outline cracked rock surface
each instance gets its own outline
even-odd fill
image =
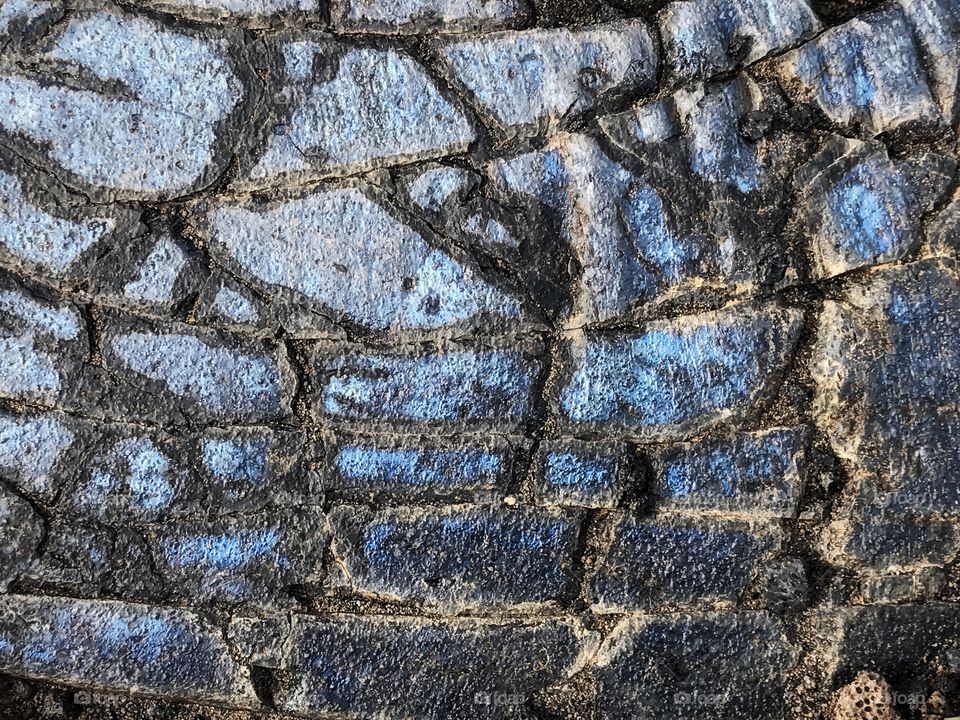
[[[0,0],[0,716],[14,720],[819,720],[946,720],[960,713],[960,2],[932,0]]]

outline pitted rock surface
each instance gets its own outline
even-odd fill
[[[827,720],[835,717],[946,720],[960,714],[960,100],[960,3],[938,0],[0,0],[0,717],[12,720]]]

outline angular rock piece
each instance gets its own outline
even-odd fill
[[[679,521],[664,519],[645,521],[624,515],[612,526],[613,541],[605,560],[590,581],[594,611],[605,613],[669,606],[689,606],[737,601],[779,546],[780,534],[774,526],[698,518]]]
[[[473,127],[454,99],[445,96],[422,64],[394,48],[353,47],[331,41],[327,35],[297,35],[282,37],[265,50],[269,59],[267,83],[274,94],[268,117],[263,124],[265,140],[262,150],[251,149],[252,165],[238,185],[244,187],[299,185],[324,177],[347,175],[377,167],[462,153],[476,137]]]
[[[479,444],[438,445],[427,438],[397,436],[393,438],[343,438],[334,450],[331,462],[333,478],[330,487],[339,493],[351,495],[414,497],[420,499],[443,498],[447,500],[483,498],[493,500],[504,495],[513,471],[513,448],[500,440],[489,440]]]
[[[348,507],[337,508],[332,516],[335,532],[332,550],[338,561],[331,567],[333,587],[345,587],[361,593],[390,599],[421,600],[447,608],[485,607],[511,605],[537,606],[557,601],[570,590],[575,577],[573,565],[579,527],[578,516],[540,509],[473,506],[453,506],[440,509],[401,508],[372,511]]]
[[[53,304],[35,297],[23,287],[4,278],[0,278],[0,397],[47,406],[54,405],[69,391],[79,375],[88,356],[88,343],[85,325],[79,311],[70,304]]]
[[[805,479],[805,452],[810,433],[803,427],[773,429],[755,433],[739,434],[727,439],[686,444],[672,447],[658,454],[655,463],[655,479],[652,492],[658,499],[658,509],[703,512],[741,513],[753,516],[795,518]]]
[[[298,510],[207,521],[167,523],[150,527],[145,534],[158,571],[176,593],[189,600],[236,602],[242,601],[269,604],[292,600],[284,596],[286,587],[318,580],[328,537],[324,516],[318,511]]]
[[[950,665],[950,655],[956,656],[960,646],[956,631],[960,624],[960,605],[932,603],[924,605],[890,605],[884,604],[839,610],[834,617],[826,619],[825,637],[835,642],[837,662],[831,664],[831,672],[835,685],[847,682],[860,670],[876,671],[898,686],[901,679],[906,681],[931,675],[935,668]]]
[[[479,182],[479,177],[471,171],[456,166],[432,165],[410,175],[407,179],[407,193],[413,203],[419,210],[431,213],[439,213],[450,198],[460,199]]]
[[[773,306],[740,305],[712,313],[648,323],[641,334],[609,337],[598,335],[567,342],[566,351],[570,354],[557,400],[557,412],[565,423],[599,432],[632,435],[643,439],[668,440],[693,435],[724,421],[735,426],[743,422],[758,403],[772,391],[789,360],[803,319],[800,311]]]
[[[597,702],[598,720],[689,720],[718,720],[737,717],[749,717],[758,720],[781,720],[785,717],[784,686],[787,673],[795,660],[795,654],[780,626],[768,616],[760,613],[707,614],[632,618],[623,621],[604,642],[599,651],[596,673],[599,684]]]
[[[755,61],[790,46],[815,33],[821,25],[805,0],[696,0],[670,3],[657,15],[665,54],[664,62],[674,82],[679,84],[704,79]]]
[[[507,32],[448,42],[439,51],[452,82],[465,89],[490,127],[506,134],[538,134],[569,118],[575,117],[603,102],[609,96],[621,93],[636,93],[653,88],[656,79],[657,59],[649,28],[643,21],[623,21],[574,30],[558,29]]]
[[[825,303],[811,369],[818,387],[813,414],[828,436],[835,451],[850,467],[852,479],[853,524],[837,524],[832,530],[842,544],[853,542],[848,551],[857,556],[859,524],[880,532],[885,524],[891,531],[883,543],[866,538],[863,547],[879,565],[934,562],[938,554],[947,561],[957,552],[956,530],[943,520],[960,513],[960,450],[954,440],[960,429],[960,355],[955,341],[960,315],[960,281],[953,266],[931,260],[875,272],[864,285],[850,287],[839,300]]]
[[[413,34],[432,31],[442,32],[487,31],[517,26],[527,19],[529,12],[528,0],[332,0],[331,12],[334,29],[339,32],[384,33]]]
[[[234,661],[219,629],[188,610],[110,601],[6,595],[0,598],[0,667],[8,674],[87,688],[214,703],[239,707],[255,707],[259,705],[246,669]]]
[[[213,250],[265,292],[283,298],[290,318],[298,307],[377,332],[421,331],[468,325],[485,319],[505,327],[521,318],[521,303],[517,298],[481,277],[473,265],[434,246],[435,239],[398,221],[381,197],[373,198],[357,187],[341,187],[267,205],[240,203],[211,205],[204,221]]]
[[[323,4],[318,0],[141,0],[140,4],[163,12],[189,18],[227,22],[237,21],[256,27],[266,26],[276,19],[307,21],[312,19],[318,22]]]
[[[34,510],[27,501],[0,484],[0,590],[5,592],[9,583],[17,578],[21,571],[25,569],[31,561],[39,547],[44,531],[44,524],[42,519]]]
[[[837,139],[829,143],[820,154],[795,172],[795,181],[803,199],[801,219],[809,235],[815,263],[814,273],[820,278],[831,277],[862,267],[889,262],[902,258],[921,241],[920,230],[915,220],[920,211],[912,202],[912,194],[900,169],[889,160],[884,145]]]
[[[958,118],[958,82],[960,78],[960,25],[957,21],[958,8],[954,0],[898,0],[914,33],[927,71],[931,90],[940,108],[943,117],[948,125],[955,128]]]
[[[153,324],[114,314],[105,317],[101,348],[107,373],[91,371],[76,390],[74,402],[90,413],[110,417],[122,414],[152,421],[205,421],[223,423],[254,423],[288,416],[295,382],[283,347],[273,343],[244,340],[224,334],[216,334],[177,324]],[[161,404],[149,398],[164,398]]]
[[[577,624],[561,620],[534,621],[470,619],[440,621],[417,618],[341,616],[322,618],[294,615],[284,660],[288,678],[278,695],[278,707],[284,712],[318,714],[348,712],[391,718],[412,717],[433,720],[461,717],[499,718],[537,692],[559,683],[578,672],[596,646],[596,635],[585,631]]]
[[[80,199],[57,190],[58,185],[41,181],[41,176],[20,163],[9,160],[0,164],[0,263],[14,270],[27,273],[46,283],[55,284],[65,278],[86,275],[84,266],[90,264],[89,251],[98,245],[133,233],[139,214],[114,206],[90,208],[72,206]],[[47,188],[40,194],[33,189],[41,184]]]
[[[10,63],[0,69],[0,103],[5,109],[0,119],[0,143],[12,145],[36,159],[38,165],[53,168],[61,181],[104,198],[167,199],[187,194],[211,183],[227,166],[235,121],[247,95],[239,66],[231,59],[229,44],[223,36],[209,31],[175,31],[154,21],[103,9],[75,14],[54,37],[47,39],[38,55],[39,73],[27,72]],[[68,84],[55,81],[63,64],[79,67],[80,75]]]
[[[45,502],[51,502],[60,490],[61,470],[70,465],[70,449],[77,436],[66,418],[55,414],[38,416],[18,416],[3,412],[0,416],[0,476],[11,482],[27,495]]]
[[[895,5],[866,14],[825,32],[816,39],[789,53],[777,62],[777,72],[782,84],[795,99],[815,105],[834,123],[848,132],[856,132],[867,138],[905,126],[936,128],[942,123],[941,111],[931,94],[910,26],[902,10]]]
[[[36,33],[49,24],[60,19],[64,11],[62,0],[6,0],[0,7],[0,50],[4,50],[11,44],[16,47],[30,40]]]
[[[620,444],[596,443],[585,443],[572,440],[542,441],[535,464],[534,491],[538,504],[596,508],[615,508],[629,483],[629,466],[631,458],[626,447]]]
[[[429,352],[384,354],[360,354],[354,351],[333,355],[318,352],[315,358],[316,415],[321,418],[357,423],[367,430],[373,425],[423,424],[469,428],[484,427],[506,431],[517,430],[529,419],[543,364],[527,351],[485,348],[459,349],[450,347]]]

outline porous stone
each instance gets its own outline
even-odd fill
[[[955,0],[900,0],[898,4],[902,8],[918,44],[927,74],[930,88],[945,121],[952,127],[956,128],[960,107],[958,103],[958,80],[960,76],[960,26],[957,22],[957,6]]]
[[[316,582],[321,576],[321,565],[328,538],[325,519],[320,510],[306,508],[295,511],[277,512],[208,521],[202,520],[160,524],[149,527],[145,533],[157,570],[175,594],[189,600],[235,602],[248,602],[270,605],[280,603],[292,605],[294,600],[285,594],[288,587]]]
[[[540,444],[535,462],[533,491],[538,503],[550,505],[596,508],[615,508],[631,482],[630,453],[624,445],[613,443],[588,443],[565,439],[554,441],[545,441]]]
[[[815,34],[821,26],[811,7],[803,0],[779,0],[772,2],[761,0],[695,0],[691,2],[672,2],[659,12],[657,18],[663,43],[664,63],[672,81],[679,84],[702,79],[735,69],[742,64],[750,64],[768,55],[787,48]]]
[[[693,435],[724,422],[734,427],[743,423],[775,386],[790,359],[803,317],[799,311],[771,305],[748,304],[690,317],[647,323],[640,334],[591,335],[565,342],[566,361],[555,408],[563,422],[587,430],[663,441]]]
[[[507,432],[518,429],[530,418],[542,368],[537,352],[520,349],[498,349],[481,346],[473,349],[450,346],[432,350],[371,354],[317,352],[314,359],[315,387],[314,411],[318,418],[356,424],[366,431],[378,426],[443,426],[467,429],[495,429]]]
[[[393,48],[355,47],[331,41],[328,35],[298,34],[279,38],[264,49],[272,98],[263,122],[261,147],[249,149],[251,164],[237,186],[244,187],[280,186],[305,183],[324,177],[347,175],[372,168],[463,153],[476,137],[473,127],[455,100],[444,95],[424,66],[405,53]]]
[[[655,478],[651,492],[657,499],[658,509],[685,512],[711,512],[744,514],[752,517],[791,518],[796,517],[798,503],[805,484],[805,455],[809,434],[804,426],[738,434],[724,439],[703,441],[672,446],[656,454],[654,465]]]
[[[292,200],[267,203],[216,203],[205,212],[205,232],[215,253],[266,293],[279,297],[287,306],[283,319],[296,330],[295,310],[299,307],[372,332],[395,333],[469,327],[483,321],[495,325],[516,324],[523,316],[520,300],[481,275],[472,263],[436,246],[437,239],[425,230],[419,231],[396,218],[384,199],[355,185],[317,192]]]
[[[64,468],[69,467],[71,456],[69,451],[76,437],[69,421],[61,415],[17,415],[3,412],[0,416],[0,476],[11,482],[27,496],[47,502],[52,501],[61,489],[60,479]]]
[[[331,13],[334,29],[341,32],[384,33],[414,34],[433,31],[444,32],[486,31],[518,26],[528,18],[530,6],[527,0],[332,0]]]
[[[43,519],[38,515],[27,501],[0,484],[0,590],[5,592],[11,581],[15,580],[32,560],[39,547],[44,531]]]
[[[743,612],[630,618],[621,622],[600,648],[595,672],[598,681],[597,710],[599,720],[682,719],[716,720],[749,716],[758,720],[779,720],[787,716],[784,699],[785,677],[795,661],[795,653],[779,624],[764,614]]]
[[[608,98],[620,94],[637,93],[653,89],[657,70],[657,56],[648,26],[642,20],[616,22],[577,29],[545,29],[490,34],[475,38],[452,40],[442,45],[439,53],[450,79],[467,93],[490,128],[506,135],[539,134],[600,105]]]
[[[46,406],[55,405],[70,389],[76,381],[88,356],[88,344],[84,321],[76,308],[68,303],[53,303],[39,299],[24,287],[0,276],[0,397]]]
[[[892,681],[929,676],[938,667],[948,667],[951,653],[956,653],[959,645],[956,629],[960,624],[960,606],[954,604],[930,603],[918,605],[897,605],[883,604],[839,609],[826,617],[822,631],[832,644],[828,651],[836,652],[836,658],[829,668],[833,682],[837,685],[849,682],[861,670],[875,672]]]
[[[91,367],[82,384],[74,387],[74,402],[93,415],[115,418],[118,414],[152,421],[201,421],[244,424],[275,420],[289,415],[294,385],[293,375],[283,347],[267,341],[255,341],[176,324],[155,324],[118,314],[105,316],[101,345],[106,373]],[[164,398],[161,405],[147,398]]]
[[[201,20],[227,22],[239,22],[256,27],[267,26],[278,20],[299,21],[321,20],[321,11],[324,6],[319,0],[141,0],[140,5],[179,16]]]
[[[0,66],[0,101],[6,109],[0,120],[0,142],[37,159],[37,163],[54,170],[61,182],[104,198],[165,199],[184,195],[209,184],[226,168],[235,120],[247,97],[242,71],[232,58],[228,38],[212,31],[175,30],[151,20],[114,11],[94,9],[72,15],[56,34],[46,39],[30,61],[40,69],[32,73],[9,61]],[[77,79],[65,84],[55,69],[65,63],[75,65],[80,72]],[[123,91],[104,92],[104,87],[115,87]]]
[[[215,703],[238,707],[255,707],[259,705],[249,678],[249,672],[233,659],[219,629],[189,610],[102,600],[77,600],[68,598],[4,595],[0,600],[0,668],[13,675],[94,689]]]
[[[960,483],[956,482],[960,458],[954,441],[960,422],[956,409],[960,392],[959,362],[954,340],[960,303],[960,289],[955,268],[934,259],[872,273],[864,284],[851,286],[836,300],[825,302],[811,368],[817,387],[813,414],[828,436],[835,452],[849,466],[853,481],[848,494],[852,515],[833,524],[831,545],[839,552],[875,565],[924,563],[952,558],[957,548],[956,530],[942,516],[954,517],[960,509]]]
[[[333,449],[331,461],[332,476],[330,487],[338,493],[347,495],[399,497],[426,500],[442,498],[446,501],[482,498],[492,500],[506,494],[506,485],[512,479],[514,447],[494,438],[471,444],[440,444],[425,436],[378,436],[374,438],[357,437],[342,437]]]
[[[776,73],[789,95],[796,101],[814,106],[839,128],[868,138],[904,127],[935,129],[942,123],[941,111],[931,93],[910,26],[901,7],[892,5],[856,18],[829,30],[778,61]]]
[[[420,618],[339,616],[322,618],[294,615],[284,658],[288,678],[278,694],[278,705],[284,712],[318,714],[352,712],[395,718],[412,717],[434,720],[456,717],[502,718],[539,691],[562,682],[580,670],[596,646],[596,635],[569,621],[557,619],[540,621],[472,619],[430,620]]]
[[[795,182],[802,190],[801,220],[809,237],[817,277],[832,277],[859,268],[900,259],[919,244],[921,237],[916,218],[920,212],[907,181],[899,167],[890,161],[883,144],[833,138],[819,154],[795,173]]]
[[[509,605],[539,606],[558,602],[570,589],[576,575],[573,566],[579,527],[578,515],[528,507],[451,506],[439,509],[401,508],[372,511],[346,506],[335,509],[330,519],[336,529],[331,549],[336,558],[330,579],[331,585],[388,599],[418,600],[446,608],[493,607]]]
[[[589,582],[595,612],[612,613],[663,606],[691,606],[738,602],[746,589],[779,548],[780,534],[775,526],[705,518],[687,519],[656,518],[645,521],[626,514],[612,519],[610,525],[612,542],[604,560]]]
[[[895,701],[892,689],[883,677],[875,673],[861,672],[849,683],[839,690],[836,695],[833,716],[835,720],[899,720],[900,716],[895,709]]]

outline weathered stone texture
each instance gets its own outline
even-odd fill
[[[533,491],[539,504],[595,508],[615,508],[633,480],[630,453],[624,445],[604,443],[586,443],[568,440],[541,443],[536,461]]]
[[[6,671],[20,676],[46,679],[76,686],[218,702],[229,706],[250,707],[258,704],[247,670],[233,660],[219,630],[191,611],[107,601],[95,601],[7,595],[0,600],[0,664]]]
[[[336,529],[332,550],[337,559],[331,580],[334,586],[391,599],[416,599],[450,608],[516,605],[535,606],[559,601],[571,588],[575,577],[573,565],[579,526],[577,515],[533,508],[452,506],[439,510],[404,508],[373,512],[347,506],[336,509],[331,519]]]
[[[331,12],[335,29],[344,32],[400,33],[409,34],[433,31],[444,32],[461,32],[473,30],[492,30],[519,25],[527,19],[530,7],[527,0],[331,0]]]

